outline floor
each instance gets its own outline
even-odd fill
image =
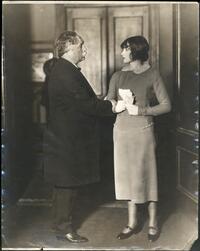
[[[159,220],[161,228],[161,234],[159,239],[153,243],[149,243],[147,239],[147,215],[145,206],[139,206],[139,217],[143,222],[143,228],[140,233],[125,240],[117,240],[116,236],[127,223],[127,212],[126,203],[122,201],[115,201],[112,183],[105,181],[88,187],[81,191],[79,203],[77,205],[75,218],[76,220],[75,224],[79,233],[88,238],[89,242],[82,244],[72,244],[66,241],[58,240],[55,235],[50,229],[51,221],[51,189],[47,186],[42,186],[42,180],[37,177],[32,183],[18,203],[12,210],[13,212],[6,221],[6,225],[4,229],[3,248],[5,249],[26,248],[42,250],[48,249],[81,250],[161,250],[190,250],[191,245],[197,237],[197,220],[196,215],[192,221],[185,212],[180,210],[179,205],[170,203],[166,200],[163,200],[159,208]]]

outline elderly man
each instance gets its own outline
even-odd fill
[[[90,85],[77,66],[78,63],[85,59],[86,53],[86,48],[83,40],[76,32],[70,31],[64,31],[57,40],[56,47],[59,57],[50,74],[48,84],[49,106],[49,120],[48,129],[44,138],[45,142],[45,177],[47,181],[54,185],[54,197],[53,201],[54,219],[54,229],[60,231],[64,231],[63,237],[69,241],[76,243],[89,241],[84,237],[80,236],[73,228],[72,219],[73,207],[79,188],[84,185],[100,181],[99,166],[99,144],[98,121],[99,117],[104,116],[112,116],[115,103],[111,101],[98,99]],[[125,107],[118,107],[119,111]]]

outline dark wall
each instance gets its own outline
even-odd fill
[[[5,101],[5,136],[4,140],[5,144],[5,170],[4,185],[6,188],[6,204],[13,204],[21,196],[31,177],[33,171],[32,150],[32,99],[31,72],[29,41],[30,41],[30,25],[29,18],[30,20],[29,5],[3,5],[3,12],[4,58],[4,90],[3,97]]]

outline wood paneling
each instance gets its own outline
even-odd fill
[[[161,19],[159,23],[159,65],[160,73],[166,86],[167,90],[172,101],[173,101],[173,75],[174,71],[173,64],[173,16],[173,4],[166,3],[166,4],[162,3],[159,7],[159,15]]]
[[[131,36],[142,35],[146,37],[149,41],[149,8],[146,6],[142,6],[138,7],[108,7],[108,15],[109,37],[109,61],[110,75],[117,70],[121,69],[123,65],[122,60],[120,54],[121,50],[120,45],[125,39]]]
[[[198,181],[197,183],[198,175],[197,169],[198,163],[198,129],[196,126],[198,115],[196,112],[199,108],[198,107],[198,48],[198,9],[196,4],[181,4],[174,7],[176,30],[175,36],[176,38],[175,45],[176,57],[175,61],[176,73],[175,97],[177,128],[176,127],[177,139],[176,145],[177,159],[177,168],[178,174],[177,187],[180,191],[196,201],[198,196],[197,192],[198,188]]]
[[[124,39],[127,38],[133,34],[142,34],[142,25],[143,21],[142,17],[135,17],[131,18],[131,17],[126,18],[122,17],[121,18],[119,17],[120,18],[115,18],[114,22],[114,31],[115,35],[114,48],[113,48],[115,53],[113,54],[115,55],[114,59],[115,65],[114,64],[115,69],[119,69],[122,67],[123,63],[123,62],[122,58],[120,54],[121,50],[120,46],[119,46]],[[130,27],[130,22],[132,25],[132,31],[130,34],[130,30],[124,27]]]
[[[55,6],[52,4],[31,4],[30,7],[30,25],[31,41],[34,42],[53,41],[54,41],[55,33]]]
[[[177,157],[178,163],[177,161],[178,167],[178,189],[179,189],[191,198],[196,201],[198,200],[198,173],[199,175],[198,168],[198,155],[181,147],[177,147]]]
[[[192,152],[197,154],[198,152],[198,147],[197,149],[198,145],[197,144],[198,142],[195,143],[195,140],[198,139],[198,134],[195,134],[183,129],[184,128],[177,128],[177,145],[183,147],[183,148],[188,150]]]
[[[106,8],[66,8],[67,20],[67,29],[76,31],[77,33],[81,35],[85,42],[87,49],[87,53],[86,60],[80,63],[81,70],[88,80],[95,92],[99,97],[105,96],[106,92],[106,76],[107,78],[106,72],[107,70],[106,50],[106,31],[105,20]]]
[[[179,103],[180,111],[179,122],[181,127],[186,128],[184,129],[195,131],[195,126],[196,116],[193,112],[198,109],[197,103],[196,103],[195,99],[198,94],[198,83],[199,85],[198,76],[198,66],[199,44],[199,31],[198,12],[197,5],[193,4],[187,5],[182,4],[184,5],[180,5],[180,78],[179,97],[180,105]]]

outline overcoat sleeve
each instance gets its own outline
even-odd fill
[[[83,86],[87,83],[82,83],[79,81],[77,81],[76,77],[72,75],[70,76],[68,75],[60,77],[60,81],[62,88],[63,96],[64,94],[63,103],[64,109],[68,109],[70,108],[88,115],[101,116],[109,116],[113,115],[112,108],[112,104],[110,101],[106,100],[102,100],[98,99],[96,95],[93,92],[93,95],[89,95],[88,90]]]
[[[153,88],[156,95],[157,101],[158,99],[159,104],[151,107],[152,106],[144,107],[139,107],[138,114],[139,115],[150,115],[155,116],[169,112],[170,112],[171,108],[171,103],[169,97],[162,79],[159,73],[157,71],[155,80],[153,84]]]

